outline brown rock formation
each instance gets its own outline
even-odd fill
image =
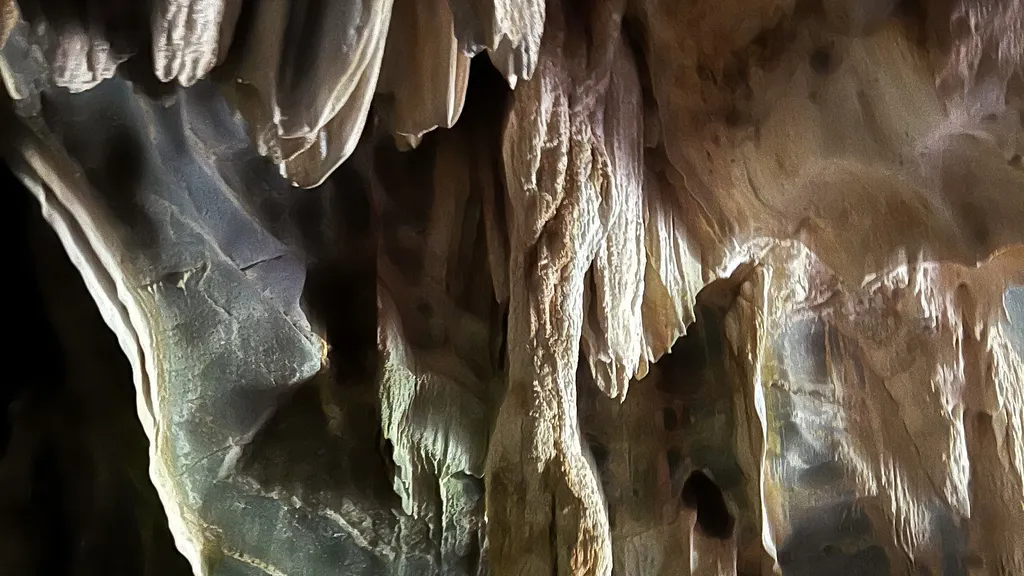
[[[1024,80],[1024,7],[1019,0],[913,2],[836,0],[602,1],[404,0],[84,2],[20,0],[3,4],[6,159],[37,200],[131,364],[141,425],[150,443],[150,475],[178,548],[198,573],[519,574],[1024,574]]]

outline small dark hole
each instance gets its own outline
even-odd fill
[[[809,62],[812,69],[815,73],[824,75],[830,71],[832,60],[831,55],[827,49],[818,47],[820,48],[815,49],[810,56]]]
[[[603,469],[607,462],[609,454],[607,448],[601,444],[597,443],[590,444],[590,449],[594,459],[595,464],[598,469]]]
[[[769,46],[769,40],[767,35],[763,30],[761,33],[757,34],[751,42],[751,46],[761,51],[766,51]]]
[[[665,430],[672,431],[676,429],[679,423],[677,414],[672,407],[665,407],[663,410],[663,421]]]
[[[670,448],[665,455],[670,476],[674,476],[679,467],[682,463],[682,457],[680,451],[676,448]]]
[[[710,82],[714,80],[713,74],[710,69],[704,64],[698,64],[696,69],[698,77],[701,81]]]
[[[703,472],[698,470],[691,473],[684,484],[682,492],[683,505],[691,509],[696,509],[697,515],[696,524],[708,536],[719,539],[728,539],[732,534],[735,522],[727,506],[721,489]]]
[[[727,126],[734,127],[739,125],[742,121],[743,117],[740,111],[736,106],[732,106],[727,112],[724,119]]]
[[[385,466],[390,472],[394,472],[396,466],[394,460],[394,446],[391,440],[384,437],[382,431],[378,430],[375,435],[380,450],[380,454],[384,461]]]

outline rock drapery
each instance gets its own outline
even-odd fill
[[[976,574],[1024,574],[1024,60],[1024,7],[1019,0],[890,1],[700,0],[526,0],[122,1],[6,0],[2,5],[5,159],[36,200],[131,365],[138,417],[149,446],[149,473],[177,548],[196,574]]]

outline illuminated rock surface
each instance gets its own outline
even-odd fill
[[[164,536],[137,545],[146,551],[136,565],[169,553],[157,496],[174,544],[197,574],[1024,574],[1024,7],[1019,0],[950,0],[930,3],[843,0],[326,0],[3,1],[4,157],[41,209],[131,366],[119,376],[93,361],[84,347],[91,340],[64,322],[65,348],[79,363],[75,377],[108,381],[107,392],[131,372],[141,433],[124,405],[93,399],[89,406],[111,413],[82,443],[133,434],[149,441],[148,475],[136,500],[123,496],[118,505],[145,511]],[[0,481],[26,507],[24,449],[12,431]],[[105,452],[94,469],[139,470],[128,450]]]

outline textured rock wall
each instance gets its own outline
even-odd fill
[[[95,1],[22,0],[3,3],[4,156],[37,200],[132,365],[139,417],[149,441],[149,471],[177,546],[196,574],[1024,574],[1024,168],[1024,8],[1019,0],[718,0],[555,0]]]

